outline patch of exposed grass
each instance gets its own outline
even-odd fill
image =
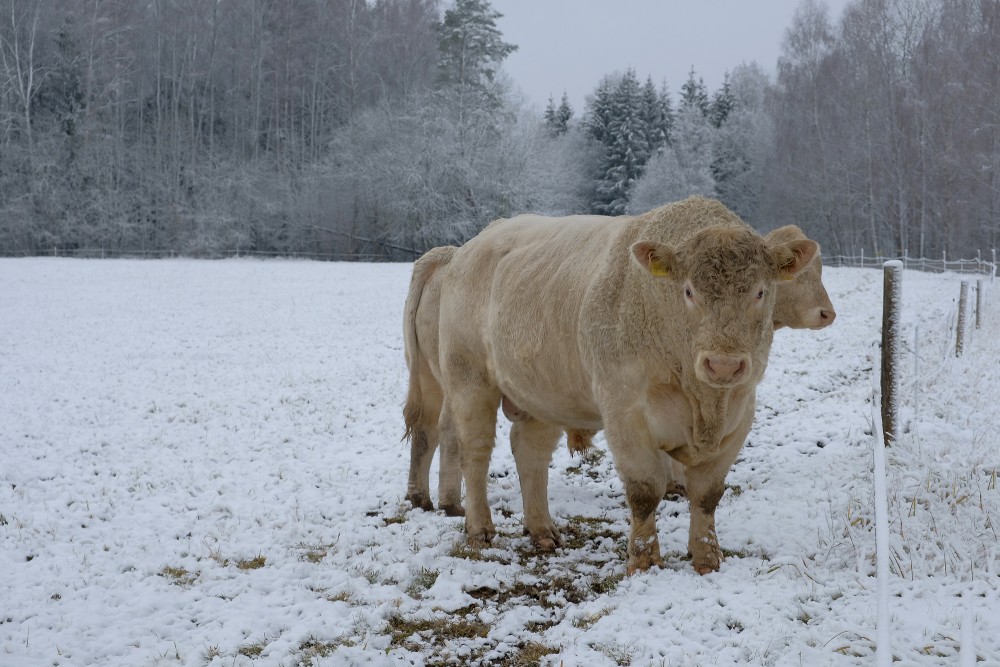
[[[625,644],[618,642],[603,644],[594,644],[591,648],[603,654],[621,667],[627,667],[632,664],[634,647],[630,644]]]
[[[722,547],[721,550],[725,559],[733,558],[744,559],[753,557],[753,554],[743,549],[733,549]],[[762,557],[764,561],[769,559]]]
[[[516,652],[510,656],[501,660],[497,664],[501,667],[534,667],[540,664],[542,658],[548,655],[554,654],[559,652],[558,648],[551,647],[537,642],[529,641],[520,646]]]
[[[568,518],[560,530],[564,540],[566,549],[582,549],[592,542],[607,538],[621,543],[622,549],[626,547],[627,542],[625,536],[622,532],[611,527],[613,520],[603,517],[572,516]]]
[[[263,641],[241,646],[237,651],[238,654],[252,659],[260,657],[267,645],[267,642]]]
[[[356,568],[356,574],[365,578],[372,585],[379,583],[382,573],[382,572],[373,566],[371,567],[359,567]]]
[[[577,628],[584,630],[588,629],[598,622],[602,618],[608,615],[614,611],[614,607],[606,607],[597,612],[574,618],[572,621],[572,625]]]
[[[494,552],[489,554],[490,549],[470,545],[464,538],[454,543],[448,554],[450,557],[473,561],[494,562],[505,564],[510,564],[510,558],[501,553]]]
[[[353,606],[359,604],[359,602],[352,591],[344,590],[335,593],[330,593],[328,589],[320,587],[310,587],[310,590],[315,593],[321,598],[331,602],[344,602]]]
[[[305,544],[300,544],[297,548],[303,551],[301,559],[314,564],[323,561],[335,547],[336,543],[329,543],[327,544],[317,544],[313,545]]]
[[[199,573],[192,573],[181,567],[166,566],[160,571],[159,575],[171,581],[171,583],[184,587],[193,585],[199,576]]]
[[[259,555],[253,559],[239,560],[235,562],[237,568],[244,571],[259,569],[263,567],[266,563],[266,557]]]
[[[439,570],[433,570],[423,567],[414,575],[413,580],[406,590],[407,594],[416,599],[420,599],[421,594],[433,586],[437,579],[439,574]]]
[[[332,595],[326,596],[326,600],[333,602],[344,602],[348,604],[355,605],[359,602],[352,592],[348,591],[342,591]]]
[[[348,638],[341,638],[333,640],[325,641],[320,640],[314,637],[310,637],[299,645],[300,657],[297,667],[314,667],[316,658],[325,658],[333,654],[336,649],[342,646],[349,647],[354,646],[355,642]]]
[[[417,651],[427,646],[440,647],[450,640],[460,640],[481,639],[487,636],[490,628],[488,624],[473,618],[453,618],[449,616],[441,616],[429,619],[419,618],[410,618],[397,614],[388,618],[387,630],[391,637],[391,645]]]
[[[605,577],[595,576],[590,581],[590,587],[593,592],[598,595],[608,594],[614,591],[618,585],[625,577],[625,573],[617,573]]]

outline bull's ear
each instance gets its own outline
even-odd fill
[[[791,280],[808,266],[819,252],[819,244],[807,238],[773,245],[771,250],[777,272],[780,279]]]
[[[676,254],[673,248],[665,244],[652,241],[640,241],[631,246],[632,255],[636,262],[652,275],[659,277],[669,277],[676,271]]]
[[[774,244],[808,238],[797,225],[791,224],[768,232],[764,237],[767,242]]]

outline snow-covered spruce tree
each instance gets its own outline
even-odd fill
[[[435,229],[424,228],[420,238],[449,238],[462,240],[487,222],[511,213],[515,205],[510,185],[524,160],[510,156],[513,145],[507,138],[516,119],[509,97],[509,87],[501,72],[502,63],[518,46],[504,41],[495,21],[503,16],[494,10],[489,0],[456,0],[454,6],[444,12],[443,19],[437,28],[439,39],[438,81],[434,97],[435,112],[444,120],[442,159],[439,198],[449,203],[450,215],[429,220]],[[459,231],[449,231],[448,226],[459,226]]]
[[[601,143],[604,149],[602,158],[598,166],[592,208],[593,212],[605,215],[621,215],[627,211],[630,192],[635,182],[641,175],[650,153],[647,140],[648,132],[643,113],[643,94],[634,70],[628,69],[612,88],[607,78],[599,88],[591,107],[591,116],[588,128],[592,137]]]
[[[714,114],[720,121],[713,135],[713,159],[711,167],[717,197],[752,226],[761,223],[759,205],[764,177],[764,167],[772,144],[773,132],[771,118],[764,108],[764,96],[769,83],[767,76],[755,63],[738,66],[713,101],[713,110],[727,108],[726,114]],[[729,97],[729,102],[717,106],[714,102]]]
[[[709,118],[709,98],[703,82],[692,69],[686,82],[682,87],[680,105],[676,114],[671,114],[669,141],[661,151],[651,157],[643,175],[633,185],[630,197],[629,212],[640,213],[655,207],[696,194],[715,197],[715,183],[711,172],[714,128]],[[665,108],[669,110],[669,100],[664,89],[661,95]]]
[[[574,112],[569,102],[567,93],[564,90],[560,104],[556,112],[556,126],[560,133],[564,133],[568,130],[569,124]]]
[[[714,129],[697,104],[685,104],[678,111],[672,133],[672,142],[662,151],[651,158],[642,177],[635,183],[631,194],[629,212],[640,213],[655,207],[696,194],[715,196],[715,184],[711,173],[712,155],[712,138]]]
[[[517,49],[516,45],[504,42],[495,21],[503,15],[494,10],[489,0],[456,0],[454,7],[445,11],[442,22],[437,27],[439,39],[438,83],[439,91],[449,98],[449,106],[459,126],[478,125],[502,109],[505,89],[497,75],[504,60]]]
[[[707,89],[701,77],[695,78],[696,74],[693,66],[689,73],[688,79],[684,83],[681,88],[681,97],[680,104],[681,108],[690,107],[697,108],[703,115],[708,116],[710,108],[710,103]]]
[[[556,124],[556,108],[552,97],[550,94],[543,116],[546,126],[555,132]]]
[[[646,129],[646,139],[650,156],[657,154],[669,143],[671,129],[674,119],[674,114],[665,82],[658,92],[650,77],[648,77],[642,89],[642,108],[641,113]]]
[[[724,81],[721,88],[713,95],[709,110],[709,117],[714,127],[719,128],[727,119],[736,106],[736,99],[733,93],[730,82],[728,71],[724,77]]]
[[[569,121],[572,117],[573,111],[569,103],[567,94],[564,91],[559,108],[556,107],[551,95],[543,115],[546,127],[553,136],[564,134],[568,131],[569,125]]]

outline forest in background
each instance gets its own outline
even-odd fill
[[[505,42],[489,0],[248,0],[237,2],[194,0],[0,0],[0,255],[88,252],[224,255],[240,252],[310,253],[335,258],[410,259],[432,246],[461,243],[495,218],[523,213],[637,213],[695,192],[719,198],[762,232],[786,224],[800,224],[830,253],[968,257],[998,246],[1000,202],[1000,0],[854,0],[835,23],[821,2],[803,0],[788,28],[773,78],[757,63],[736,63],[719,90],[708,91],[694,69],[683,83],[661,81],[656,72],[610,72],[598,82],[584,109],[573,110],[564,97],[541,111],[524,105],[502,62],[518,46]]]

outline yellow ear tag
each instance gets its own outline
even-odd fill
[[[664,277],[669,276],[669,272],[667,268],[661,263],[654,260],[650,262],[649,267],[649,271],[653,276]]]

